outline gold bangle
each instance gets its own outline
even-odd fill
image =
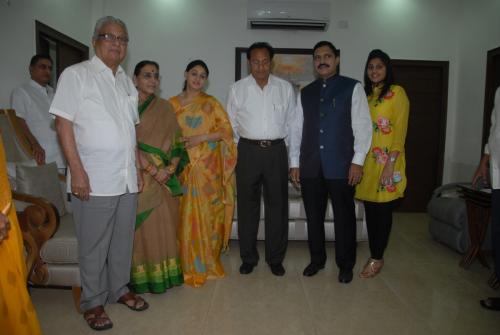
[[[171,174],[175,173],[176,169],[176,167],[172,165],[170,165],[166,167],[166,171],[170,174]]]

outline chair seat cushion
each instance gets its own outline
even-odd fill
[[[58,229],[52,238],[47,241],[43,246],[40,252],[42,260],[47,263],[70,264],[78,263],[78,247],[73,220],[73,216],[70,214],[60,217],[60,224]]]

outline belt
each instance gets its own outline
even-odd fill
[[[266,148],[274,145],[279,144],[283,142],[283,139],[265,140],[257,140],[244,138],[240,138],[239,140],[244,143],[246,143],[260,146],[262,148]]]

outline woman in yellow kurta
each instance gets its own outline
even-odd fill
[[[403,87],[394,84],[393,72],[390,57],[384,52],[378,49],[370,52],[365,68],[364,82],[369,104],[373,127],[372,145],[364,163],[363,177],[356,189],[356,198],[364,201],[365,212],[371,256],[360,274],[361,278],[370,278],[376,276],[384,266],[383,255],[387,245],[392,225],[392,212],[397,199],[403,197],[406,186],[404,143],[406,136],[409,112],[409,102]]]
[[[27,277],[23,251],[23,243],[19,226],[16,215],[16,211],[12,202],[11,192],[6,173],[5,155],[2,140],[0,135],[0,251],[0,330],[1,334],[34,335],[41,334],[40,328],[34,307],[26,289]]]
[[[225,273],[220,260],[221,251],[227,248],[231,229],[235,198],[235,189],[234,170],[236,163],[236,147],[233,140],[232,129],[226,112],[217,100],[203,92],[209,71],[205,63],[198,59],[188,64],[185,73],[185,83],[183,92],[169,100],[175,111],[189,157],[189,162],[180,177],[185,191],[180,204],[180,223],[178,229],[178,238],[180,246],[180,255],[185,283],[195,287],[203,285],[207,279],[223,277]]]

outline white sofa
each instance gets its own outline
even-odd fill
[[[289,240],[303,240],[307,241],[307,222],[303,202],[299,191],[295,190],[290,184],[289,189]],[[364,214],[364,208],[362,202],[356,200],[355,205],[357,232],[357,241],[363,241],[367,240],[367,235],[366,224]],[[325,218],[325,241],[335,241],[333,214],[331,203],[329,201]],[[264,232],[264,205],[262,201],[261,206],[261,212],[258,236],[258,240],[264,240],[265,237]],[[233,224],[231,234],[231,239],[238,239],[238,230],[237,213],[235,209]]]

